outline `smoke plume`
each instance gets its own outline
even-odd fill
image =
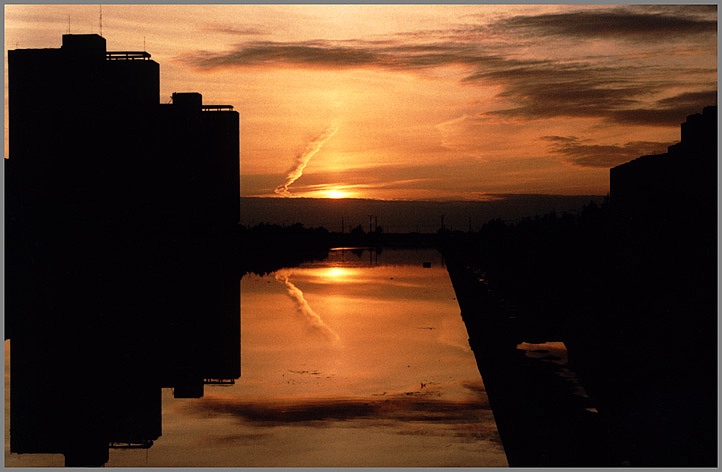
[[[289,275],[282,273],[275,273],[275,279],[285,285],[288,294],[295,302],[297,312],[303,316],[311,328],[319,332],[332,341],[337,341],[339,338],[337,334],[326,325],[317,313],[316,314],[305,299],[302,291],[289,281]]]
[[[286,181],[281,185],[275,188],[274,193],[287,197],[291,195],[287,188],[302,176],[303,171],[311,158],[314,155],[320,150],[324,143],[330,139],[338,130],[338,126],[331,126],[327,128],[318,136],[308,144],[304,151],[296,156],[294,164],[287,174]]]

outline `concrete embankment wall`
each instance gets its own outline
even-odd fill
[[[603,420],[588,397],[579,394],[579,387],[567,365],[540,349],[531,356],[528,351],[516,347],[524,342],[544,342],[523,326],[513,305],[493,291],[481,271],[447,251],[445,260],[469,335],[469,340],[487,391],[510,467],[605,467],[619,465]]]

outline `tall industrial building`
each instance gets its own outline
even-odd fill
[[[159,66],[146,51],[107,51],[105,38],[97,35],[63,35],[61,48],[9,50],[9,158],[5,161],[6,235],[5,337],[11,339],[11,451],[21,453],[65,453],[66,465],[101,465],[107,460],[109,444],[147,445],[160,435],[160,387],[174,387],[177,396],[201,397],[204,381],[229,380],[240,377],[240,298],[236,232],[239,213],[239,114],[229,105],[204,105],[199,93],[175,93],[170,104],[160,104]]]

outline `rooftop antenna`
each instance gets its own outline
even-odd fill
[[[67,34],[70,34],[70,18],[71,18],[69,14],[68,17],[68,25]]]
[[[100,35],[102,38],[103,33],[102,28],[102,5],[103,4],[99,5],[99,29]]]
[[[143,51],[147,51],[146,44],[146,37],[144,36],[143,38],[144,42],[143,47]]]

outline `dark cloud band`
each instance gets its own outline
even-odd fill
[[[643,155],[664,153],[672,143],[644,142],[631,142],[620,145],[604,145],[588,143],[574,136],[546,136],[542,138],[549,143],[551,151],[564,157],[575,164],[586,167],[610,168],[636,158]]]
[[[714,15],[714,18],[698,17],[699,9],[686,10],[678,8],[661,12],[655,9],[644,11],[638,7],[627,9],[580,11],[529,16],[518,16],[506,19],[498,23],[496,27],[532,33],[539,36],[562,36],[586,39],[601,38],[619,38],[649,41],[657,41],[668,40],[670,35],[677,37],[715,34],[717,30],[716,9],[706,9],[701,12]]]
[[[717,15],[716,6],[654,6],[638,5],[618,8],[582,9],[564,12],[509,17],[490,24],[465,26],[446,31],[432,31],[428,36],[404,34],[382,41],[349,40],[345,41],[269,42],[265,41],[245,42],[225,52],[199,52],[185,55],[181,60],[199,70],[278,66],[332,70],[358,68],[412,72],[455,66],[460,66],[459,81],[468,86],[492,85],[501,88],[498,96],[508,104],[505,109],[497,109],[491,114],[530,120],[557,117],[598,118],[611,123],[633,125],[677,126],[681,118],[712,103],[716,95],[716,64],[713,59],[716,43]],[[552,40],[557,51],[584,38],[593,39],[601,37],[623,42],[633,40],[633,48],[610,49],[605,56],[576,57],[559,54],[544,58],[525,55],[518,45],[529,47]],[[678,48],[681,57],[695,56],[702,59],[688,62],[681,59],[668,66],[664,60],[668,50]],[[669,90],[677,91],[675,96],[669,97]],[[691,46],[698,39],[704,42]]]

